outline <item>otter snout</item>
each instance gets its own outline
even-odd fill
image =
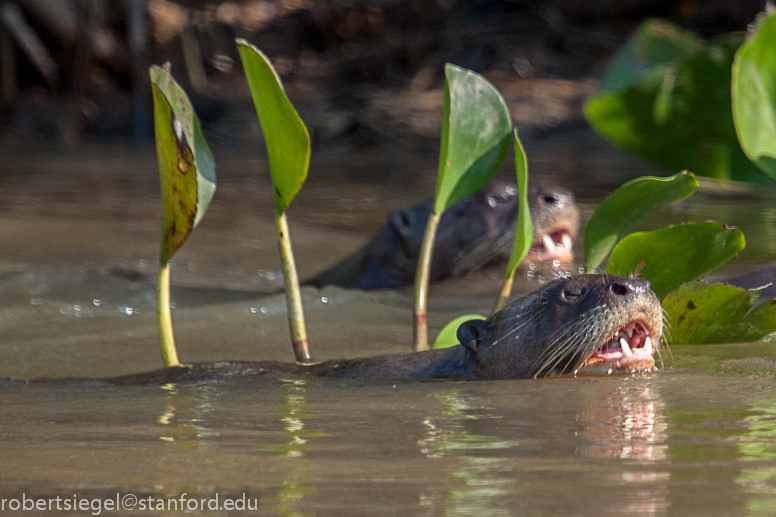
[[[649,281],[638,278],[620,278],[610,283],[608,287],[609,292],[616,296],[643,295],[651,291],[651,285]]]

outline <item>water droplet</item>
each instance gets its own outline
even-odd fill
[[[93,299],[93,304],[94,306],[99,307],[101,304],[101,300],[97,299]]]
[[[321,299],[322,303],[326,304],[329,301],[327,297],[321,297]]]
[[[127,315],[133,315],[135,311],[134,312],[134,308],[128,306],[124,308],[124,313]]]
[[[265,314],[267,313],[267,309],[263,307],[262,306],[261,311],[264,315]]]
[[[140,267],[143,268],[147,268],[149,264],[148,260],[144,259],[140,259],[139,262]]]
[[[258,312],[257,308],[253,307],[250,308],[251,313],[256,314]]]
[[[40,305],[42,305],[44,302],[45,301],[41,298],[34,298],[30,300],[30,303],[35,306]]]
[[[170,309],[173,310],[177,308],[177,305],[175,303],[171,302],[170,305]]]

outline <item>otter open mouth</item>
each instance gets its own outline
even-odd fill
[[[653,356],[654,348],[649,326],[643,320],[634,320],[622,326],[609,338],[602,343],[577,371],[577,373],[586,373],[607,374],[628,372],[647,371],[654,369],[655,365]]]
[[[535,261],[548,262],[556,261],[569,262],[573,259],[573,241],[570,232],[566,229],[558,229],[551,232],[543,234],[541,238],[533,243],[529,252],[528,258]]]

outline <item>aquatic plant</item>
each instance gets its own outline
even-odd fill
[[[427,350],[428,343],[426,314],[430,268],[435,237],[440,218],[446,209],[483,187],[492,177],[503,162],[509,149],[512,121],[506,102],[496,88],[481,75],[448,63],[445,67],[445,80],[441,146],[435,195],[431,213],[429,217],[422,242],[415,282],[415,296],[413,326],[413,350]]]
[[[600,93],[585,104],[585,116],[592,127],[616,145],[646,158],[671,171],[690,169],[698,175],[726,179],[772,183],[743,152],[734,124],[731,102],[731,70],[736,52],[744,40],[744,33],[724,34],[707,43],[696,35],[661,20],[649,20],[639,27],[615,56],[603,80]]]
[[[528,168],[526,155],[516,129],[514,134],[516,174],[519,192],[519,210],[516,225],[516,233],[512,250],[506,270],[503,286],[493,311],[496,312],[505,306],[510,297],[516,269],[530,251],[533,239],[533,227],[528,199]]]
[[[610,255],[606,269],[607,273],[627,276],[633,274],[650,281],[652,289],[660,299],[684,283],[703,277],[734,258],[741,251],[746,247],[743,233],[736,229],[714,222],[680,224],[659,230],[631,234],[618,243]]]
[[[617,243],[628,233],[639,220],[658,209],[690,197],[698,187],[698,181],[692,173],[685,171],[668,178],[660,178],[648,176],[635,179],[624,184],[615,192],[600,203],[586,225],[584,231],[584,249],[583,262],[590,272],[598,268]]]
[[[179,365],[173,334],[170,309],[170,271],[169,260],[201,220],[215,192],[215,165],[212,155],[202,134],[199,120],[186,94],[172,77],[168,63],[161,67],[153,65],[150,69],[154,106],[155,133],[160,176],[162,207],[162,225],[157,294],[157,313],[163,363],[167,367]]]
[[[698,281],[682,286],[677,290],[667,295],[662,301],[670,342],[686,344],[705,344],[747,342],[760,340],[768,334],[776,331],[776,300],[769,300],[753,309],[764,288],[748,290],[723,284],[715,284]]]
[[[486,316],[478,314],[467,314],[455,318],[445,325],[439,333],[430,347],[430,349],[437,349],[453,347],[459,344],[459,341],[457,337],[457,330],[465,322],[473,320],[487,320]]]
[[[263,133],[269,161],[274,197],[275,213],[281,262],[284,278],[289,327],[296,361],[304,363],[312,361],[307,336],[298,277],[285,212],[305,181],[309,167],[310,141],[307,129],[286,95],[278,74],[267,57],[259,49],[242,39],[236,39],[243,66]]]
[[[732,69],[732,113],[739,140],[746,155],[764,172],[776,180],[776,13],[762,19],[756,24],[755,31],[737,51]]]

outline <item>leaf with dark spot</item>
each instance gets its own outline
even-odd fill
[[[153,66],[150,70],[154,103],[154,116],[162,202],[162,230],[160,263],[164,265],[187,238],[194,227],[199,223],[211,200],[215,190],[215,165],[211,154],[202,134],[199,121],[186,94],[163,67]]]

